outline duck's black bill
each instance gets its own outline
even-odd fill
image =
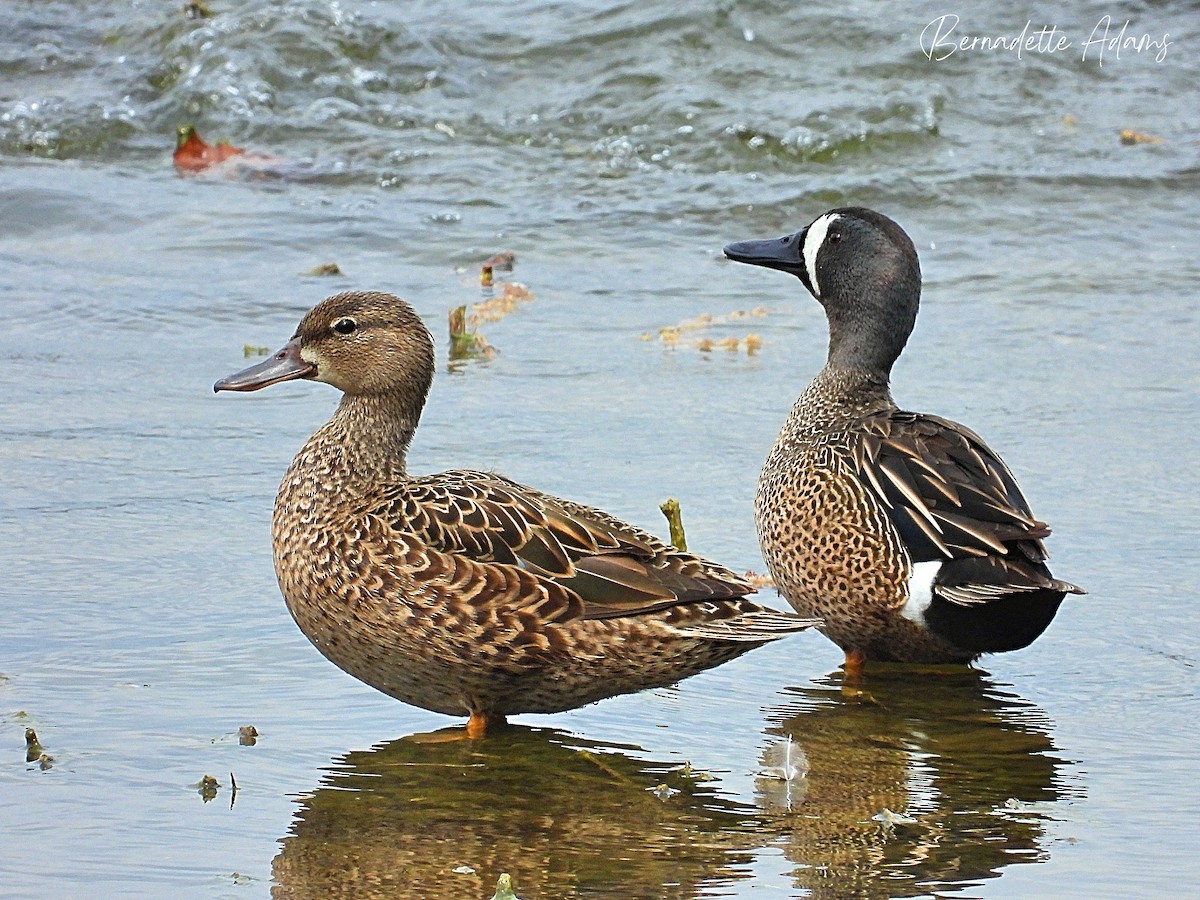
[[[296,337],[269,359],[219,380],[213,385],[214,392],[225,391],[254,391],[284,381],[312,377],[316,372],[316,366],[304,360],[300,354],[300,338]]]
[[[806,229],[778,239],[745,241],[729,244],[724,249],[725,256],[734,261],[780,270],[802,278],[805,269],[802,250]]]

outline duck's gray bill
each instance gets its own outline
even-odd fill
[[[300,338],[296,337],[269,359],[219,380],[213,386],[214,392],[225,391],[254,391],[284,381],[302,378],[311,378],[316,372],[316,366],[304,360],[300,354]]]

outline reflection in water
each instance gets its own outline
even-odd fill
[[[758,780],[758,797],[767,830],[780,834],[784,855],[795,864],[795,886],[815,896],[893,897],[960,889],[997,876],[1005,865],[1046,860],[1044,822],[1051,818],[1045,806],[1079,792],[1068,781],[1050,736],[1052,725],[1045,713],[973,671],[940,672],[915,678],[910,668],[875,666],[859,688],[843,686],[839,675],[791,691],[792,701],[773,712],[769,732],[784,742],[790,737],[809,770],[790,785],[777,779]]]
[[[779,847],[791,862],[797,894],[825,897],[899,897],[968,889],[998,875],[1004,866],[1047,859],[1045,824],[1053,815],[1050,804],[1079,795],[1051,741],[1052,725],[1045,713],[975,672],[959,670],[916,676],[910,668],[878,666],[857,689],[843,686],[839,675],[793,690],[767,721],[773,745],[761,763],[776,776],[799,770],[790,782],[777,777],[756,780],[757,806],[741,805],[718,791],[717,784],[671,764],[646,761],[639,747],[598,745],[556,730],[508,728],[482,741],[437,743],[397,740],[335,760],[318,791],[302,802],[274,866],[274,898],[364,897],[490,898],[500,873],[511,872],[517,895],[525,898],[600,897],[690,898],[734,892],[765,847]]]
[[[366,751],[350,752],[332,768],[317,791],[303,803],[273,865],[275,898],[373,897],[490,898],[501,873],[511,873],[517,895],[526,898],[597,897],[692,898],[700,886],[722,884],[743,876],[731,867],[745,867],[758,840],[754,809],[717,796],[714,785],[672,766],[630,758],[639,748],[596,745],[558,731],[513,727],[482,740],[432,744],[399,739]]]

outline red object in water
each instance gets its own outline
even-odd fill
[[[177,137],[177,145],[173,156],[174,164],[179,171],[192,172],[200,172],[223,162],[231,157],[244,154],[244,150],[227,143],[208,144],[200,138],[193,126],[179,126]]]

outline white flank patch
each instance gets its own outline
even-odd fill
[[[914,564],[908,583],[908,599],[900,611],[902,616],[924,627],[925,626],[924,615],[932,601],[932,585],[942,565],[942,561],[927,561]]]
[[[836,213],[827,213],[816,220],[809,226],[802,249],[802,253],[809,280],[815,295],[820,297],[820,290],[817,277],[816,264],[818,253],[825,241],[828,229],[831,223],[840,217]]]

